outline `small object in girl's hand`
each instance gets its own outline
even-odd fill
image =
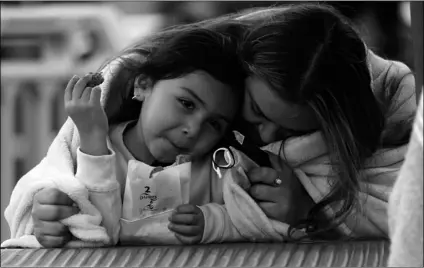
[[[104,81],[104,79],[101,73],[94,73],[92,76],[92,77],[91,81],[87,84],[87,87],[94,87],[99,85],[103,83]]]

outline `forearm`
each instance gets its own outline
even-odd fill
[[[87,133],[80,132],[80,151],[88,155],[95,156],[109,155],[111,153],[110,152],[107,146],[107,133],[102,132],[98,131],[99,132]]]
[[[119,229],[120,227],[119,220],[121,216],[122,206],[120,186],[116,178],[116,172],[115,153],[108,150],[109,154],[101,156],[93,156],[85,154],[79,150],[77,152],[77,167],[76,178],[88,188],[89,192],[89,199],[102,215],[102,224],[106,229],[111,239],[111,244],[117,244],[119,237]]]

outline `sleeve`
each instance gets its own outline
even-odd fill
[[[49,147],[47,154],[41,161],[18,180],[11,194],[9,203],[4,212],[4,216],[9,225],[11,238],[19,238],[23,236],[33,234],[33,225],[31,213],[32,209],[34,195],[40,190],[47,187],[55,187],[55,179],[66,180],[74,176],[72,152],[72,137],[74,133],[74,127],[71,120],[67,120]]]
[[[365,179],[360,182],[360,190],[357,204],[338,229],[342,234],[355,237],[381,237],[388,238],[389,234],[388,217],[388,201],[403,161],[412,128],[417,106],[414,75],[406,65],[400,62],[386,60],[374,55],[372,60],[373,66],[382,65],[374,68],[382,70],[374,80],[374,87],[377,92],[381,92],[385,105],[386,124],[382,134],[383,155],[376,157],[380,159],[393,159],[392,163],[385,165],[381,163],[377,166],[365,170],[368,174]],[[334,177],[323,174],[315,176],[309,173],[305,175],[298,171],[297,175],[312,198],[317,203],[323,199],[331,190],[329,183]],[[334,204],[326,210],[326,214],[331,217],[340,204]]]
[[[102,224],[106,229],[113,245],[117,244],[119,239],[120,221],[122,206],[120,186],[116,178],[116,155],[112,150],[110,155],[97,156],[93,156],[85,154],[78,148],[77,153],[77,167],[76,178],[85,185],[89,192],[89,198],[93,205],[100,211],[102,218]]]
[[[394,186],[392,194],[389,201],[389,227],[391,242],[391,248],[388,263],[388,267],[423,267],[423,97],[421,94],[420,104],[414,126],[414,128],[406,157],[405,162],[401,169],[399,176]]]
[[[39,184],[39,189],[50,186],[48,181],[44,176],[44,171],[47,164],[46,157],[41,162],[19,179],[12,192],[9,203],[4,212],[4,216],[9,226],[11,239],[18,238],[27,235],[31,235],[33,232],[33,226],[31,217],[31,213],[33,201],[33,196],[34,194],[32,188]],[[51,187],[55,186],[52,182]]]
[[[392,62],[385,77],[382,81],[385,94],[385,101],[388,102],[386,113],[386,125],[383,134],[383,144],[387,146],[400,145],[407,143],[409,140],[411,130],[417,107],[415,80],[414,76],[410,69],[405,64],[398,62]]]
[[[383,150],[374,158],[368,162],[363,172],[363,179],[361,179],[359,185],[360,189],[357,195],[357,201],[348,215],[338,227],[337,230],[344,236],[368,238],[388,238],[388,217],[387,212],[389,196],[402,164],[407,145],[401,147]],[[337,180],[337,176],[329,174],[329,167],[324,169],[324,164],[314,163],[308,163],[298,169],[295,169],[295,173],[308,193],[315,203],[319,203],[330,193],[332,182]],[[328,218],[333,218],[335,211],[339,210],[341,205],[339,201],[332,203],[324,210]],[[316,162],[323,162],[323,160],[317,159]]]
[[[201,243],[204,244],[213,243],[234,242],[249,241],[244,238],[233,224],[224,205],[222,205],[215,203],[210,203],[199,207],[203,213],[205,221],[205,226],[203,235]]]

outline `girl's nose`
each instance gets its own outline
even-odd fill
[[[183,127],[182,131],[185,137],[191,139],[196,139],[199,134],[200,133],[202,124],[201,124],[200,120],[191,119],[190,121],[189,119]]]

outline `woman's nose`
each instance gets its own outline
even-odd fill
[[[276,141],[276,137],[279,129],[277,125],[273,123],[269,122],[264,123],[260,124],[257,127],[259,135],[260,135],[261,139],[264,144],[268,144]]]

